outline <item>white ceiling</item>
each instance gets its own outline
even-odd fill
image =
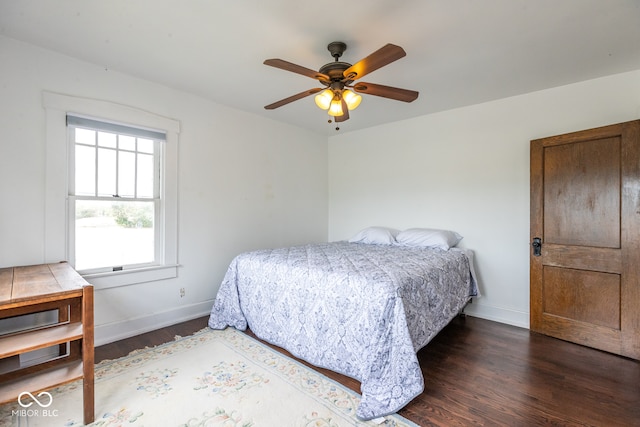
[[[353,0],[345,2],[314,2],[303,0],[0,0],[0,34],[24,41],[115,70],[195,94],[238,109],[330,135],[336,133],[325,112],[316,107],[311,96],[272,111],[264,110],[263,106],[319,85],[312,79],[261,64],[265,58],[280,58],[315,70],[333,59],[325,47],[332,41],[344,41],[348,47],[341,60],[353,64],[389,42],[404,47],[407,56],[364,77],[364,81],[420,91],[419,99],[409,104],[368,95],[341,128],[343,132],[608,75],[640,69],[640,0]]]

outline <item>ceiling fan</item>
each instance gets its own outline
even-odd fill
[[[368,74],[405,56],[406,52],[401,47],[391,44],[387,44],[353,65],[339,60],[347,47],[344,42],[331,42],[327,48],[336,61],[325,64],[317,71],[280,59],[266,59],[263,64],[300,74],[318,80],[325,88],[312,88],[263,107],[269,110],[274,109],[311,95],[316,94],[315,100],[318,107],[328,111],[329,115],[334,117],[335,122],[342,122],[349,119],[349,111],[354,109],[360,104],[361,96],[357,93],[362,93],[405,102],[411,102],[418,98],[419,93],[415,91],[376,84],[355,81]]]

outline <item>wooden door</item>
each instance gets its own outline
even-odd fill
[[[531,330],[562,339],[640,360],[640,120],[615,125],[531,141],[531,195],[530,324]],[[533,241],[539,237],[539,257]]]

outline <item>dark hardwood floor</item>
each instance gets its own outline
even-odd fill
[[[554,339],[520,328],[471,317],[456,319],[418,353],[425,379],[425,391],[400,411],[401,415],[421,426],[466,426],[473,425],[496,426],[640,426],[640,362]],[[204,317],[124,340],[98,347],[95,351],[96,361],[121,357],[136,349],[172,341],[175,335],[186,336],[205,327],[208,319]],[[359,392],[359,382],[327,370],[318,369],[324,374]]]

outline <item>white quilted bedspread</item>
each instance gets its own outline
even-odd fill
[[[362,398],[356,414],[363,419],[370,419],[396,412],[424,390],[424,382],[416,352],[430,341],[464,307],[470,296],[477,294],[477,286],[470,272],[472,265],[463,251],[341,242],[335,242],[249,252],[238,255],[230,264],[214,303],[209,322],[210,328],[219,329],[231,326],[244,331],[248,325],[258,337],[286,349],[299,358],[357,379],[361,382]]]

